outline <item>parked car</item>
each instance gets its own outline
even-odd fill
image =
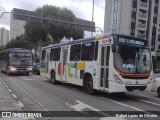
[[[160,69],[154,69],[154,73],[160,73]]]
[[[40,66],[41,65],[37,64],[33,66],[33,74],[40,75]]]
[[[153,83],[152,90],[158,93],[158,97],[160,98],[160,75],[158,76],[159,75],[155,75],[153,81]]]

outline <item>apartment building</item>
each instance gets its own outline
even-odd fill
[[[5,45],[6,45],[9,40],[9,30],[8,30],[3,27],[1,28],[0,29],[0,46]]]
[[[159,0],[106,0],[105,11],[105,17],[104,28],[104,32],[108,33],[109,32],[131,35],[146,39],[148,40],[152,47],[152,55],[155,56],[160,56],[160,8],[160,4]]]
[[[24,24],[25,26],[25,21],[17,20],[18,19],[13,19],[13,14],[11,14],[10,21],[10,40],[13,39],[17,38],[16,37],[25,33]],[[13,13],[13,10],[10,12]]]

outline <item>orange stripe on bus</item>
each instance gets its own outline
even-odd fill
[[[128,76],[131,77],[136,77],[134,78],[141,77],[149,77],[150,73],[146,74],[130,74],[122,72],[115,68],[118,73],[123,76],[128,77]]]

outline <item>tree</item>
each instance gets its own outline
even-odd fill
[[[6,45],[2,45],[1,47],[0,45],[0,51],[2,51],[6,49]]]
[[[14,39],[13,39],[5,45],[0,46],[0,51],[11,48],[21,48],[32,49],[32,46],[30,42],[28,41],[26,41],[26,37],[25,34],[21,34],[23,35],[18,36]]]
[[[68,38],[73,37],[71,38],[76,39],[83,38],[84,36],[84,32],[81,30],[77,30],[71,27],[57,26],[52,24],[48,24],[46,19],[46,21],[43,22],[45,23],[39,24],[28,23],[25,25],[25,29],[26,39],[31,42],[32,42],[34,46],[37,46],[40,42],[43,43],[50,43],[49,39],[48,39],[47,35],[50,34],[50,35],[53,39],[52,43],[56,43],[60,42],[60,41],[64,36]],[[38,12],[42,13],[44,18],[51,16],[53,16],[63,18],[69,20],[73,22],[75,18],[75,16],[72,11],[66,8],[61,8],[50,5],[45,5],[42,7],[40,7],[36,9],[36,12]]]

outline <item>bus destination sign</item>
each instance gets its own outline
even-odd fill
[[[118,37],[116,40],[116,42],[126,43],[140,45],[147,45],[147,42],[139,40],[140,39],[132,39],[128,38]]]

